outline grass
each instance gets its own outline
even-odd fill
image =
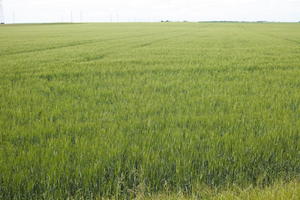
[[[74,198],[93,199],[97,197],[123,199],[131,199],[143,194],[150,196],[157,194],[183,194],[191,197],[199,192],[199,185],[224,191],[231,186],[242,188],[253,187],[249,195],[256,196],[256,188],[271,186],[260,194],[271,194],[278,181],[291,184],[280,184],[283,194],[294,181],[299,189],[300,156],[300,24],[293,23],[121,23],[105,24],[0,25],[0,199],[70,199]],[[234,198],[225,192],[225,197]]]
[[[281,183],[277,183],[271,187],[263,188],[255,188],[251,187],[241,190],[239,187],[224,191],[220,192],[213,191],[209,189],[200,189],[201,192],[191,197],[185,196],[181,193],[174,195],[158,195],[148,198],[142,197],[137,198],[139,199],[154,200],[194,200],[198,199],[217,200],[298,200],[300,196],[300,187],[299,182],[292,182],[288,184]]]

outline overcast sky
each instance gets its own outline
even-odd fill
[[[180,20],[197,21],[221,20],[256,21],[260,20],[273,21],[300,21],[300,0],[2,0],[6,23],[37,22],[70,22],[71,18],[75,22],[83,21],[88,22],[131,21],[150,21],[171,20],[176,21]]]

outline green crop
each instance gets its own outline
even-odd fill
[[[59,199],[76,198],[93,199],[97,197],[131,199],[140,194],[150,195],[167,192],[191,194],[201,185],[214,188],[223,188],[233,185],[241,187],[270,185],[278,181],[298,180],[300,172],[300,24],[291,23],[104,23],[100,24],[0,25],[0,199]]]

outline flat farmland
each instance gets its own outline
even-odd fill
[[[38,24],[0,25],[0,199],[92,199],[175,198],[182,194],[181,198],[209,199],[223,191],[234,191],[237,187],[241,190],[252,187],[252,194],[257,194],[256,190],[278,191],[273,187],[292,188],[283,199],[289,197],[297,199],[299,192],[300,158],[300,23],[98,23],[92,24]]]

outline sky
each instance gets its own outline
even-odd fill
[[[230,21],[271,21],[294,22],[300,21],[300,0],[2,0],[5,22],[10,23],[61,22],[124,22],[147,21],[145,22],[166,20],[175,21]]]

